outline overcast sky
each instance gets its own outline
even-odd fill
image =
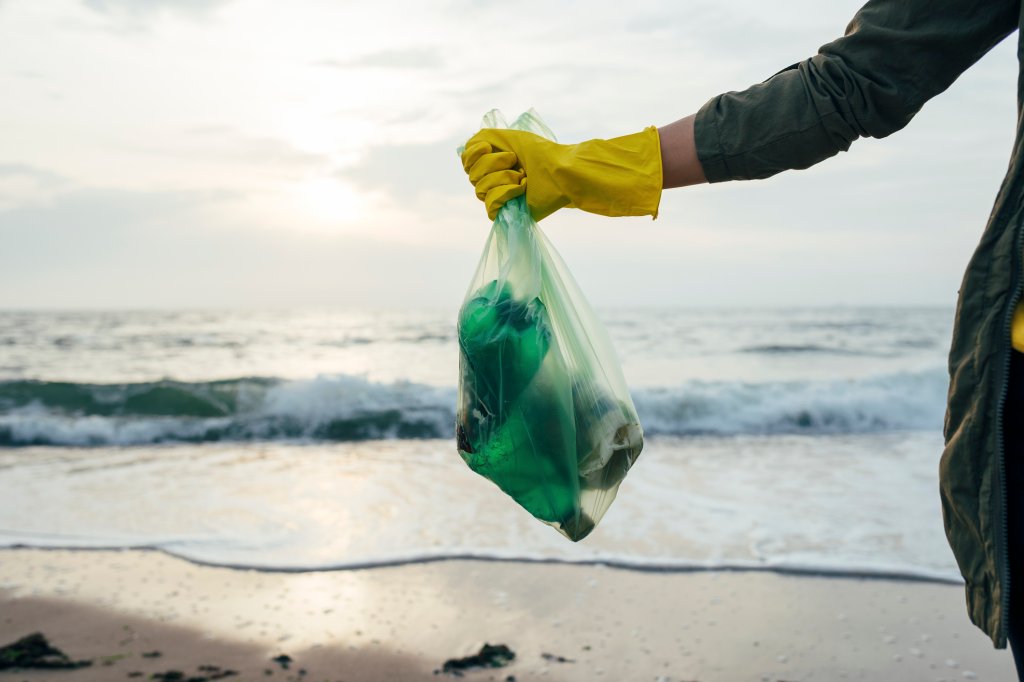
[[[729,0],[673,2],[491,2],[179,0],[0,1],[0,307],[113,307],[342,305],[453,308],[461,302],[490,226],[453,151],[478,127],[482,114],[497,106],[511,118],[532,105],[564,142],[629,133],[688,115],[719,92],[744,88],[807,56],[841,33],[861,2],[846,0]],[[1016,41],[1014,34],[924,108],[905,130],[885,140],[867,140],[814,168],[759,181],[667,191],[659,219],[612,219],[564,210],[542,225],[596,305],[813,305],[889,303],[953,305],[963,270],[983,228],[1008,160],[1015,125]]]

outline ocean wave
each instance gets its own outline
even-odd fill
[[[707,434],[723,435],[737,434],[852,433],[941,429],[948,383],[946,369],[936,369],[928,371],[890,374],[854,380],[772,382],[758,383],[721,382],[691,382],[681,388],[642,390],[633,396],[646,433],[682,435]]]
[[[295,439],[341,441],[393,438],[445,438],[453,432],[455,391],[405,382],[377,384],[358,377],[341,375],[301,381],[288,381],[266,378],[247,378],[209,382],[160,381],[131,384],[86,384],[32,381],[0,382],[0,445],[132,445],[167,442],[192,442]]]
[[[255,377],[205,382],[158,381],[129,384],[94,384],[27,380],[0,382],[0,446],[57,445],[87,446],[246,440],[304,440],[349,441],[372,439],[451,438],[454,430],[456,390],[408,382],[376,383],[359,376],[337,375],[297,381]],[[633,396],[647,435],[847,433],[940,429],[948,378],[943,368],[926,371],[891,374],[850,381],[734,382],[689,382],[678,387],[639,389]]]

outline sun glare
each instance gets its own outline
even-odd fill
[[[327,227],[340,223],[350,223],[361,216],[363,203],[360,196],[353,187],[330,177],[316,177],[305,181],[296,187],[295,194],[299,205],[307,215]]]
[[[299,106],[284,110],[278,115],[277,128],[278,134],[294,148],[304,153],[327,157],[337,165],[358,157],[364,151],[368,140],[372,140],[379,126],[361,115],[342,115],[336,111],[343,104],[327,100],[317,101],[305,101]]]

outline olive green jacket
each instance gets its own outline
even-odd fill
[[[709,182],[765,178],[786,169],[805,168],[845,150],[860,136],[885,137],[903,128],[928,99],[944,91],[965,70],[1022,24],[1021,0],[872,0],[858,12],[841,38],[822,47],[819,53],[744,91],[721,94],[702,106],[695,119],[697,153]],[[1024,176],[1021,115],[1008,171],[980,242],[963,278],[949,360],[950,384],[945,425],[946,446],[940,462],[940,490],[946,533],[966,583],[967,605],[971,620],[989,635],[997,647],[1006,647],[1009,584],[1007,550],[1006,505],[1001,427],[1010,353],[1010,322],[1012,309],[1021,289],[1021,231]],[[1024,95],[1024,76],[1018,78],[1018,115]]]

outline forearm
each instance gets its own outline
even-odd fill
[[[883,138],[903,128],[927,100],[945,90],[961,73],[1017,27],[1020,0],[869,0],[850,24],[844,36],[822,47],[819,53],[743,91],[720,94],[702,107],[693,120],[694,147],[708,182],[767,178],[783,170],[806,168],[849,148],[858,137]]]
[[[663,174],[663,189],[672,188],[704,183],[707,181],[701,164],[697,155],[694,134],[694,114],[660,128],[659,133]]]

